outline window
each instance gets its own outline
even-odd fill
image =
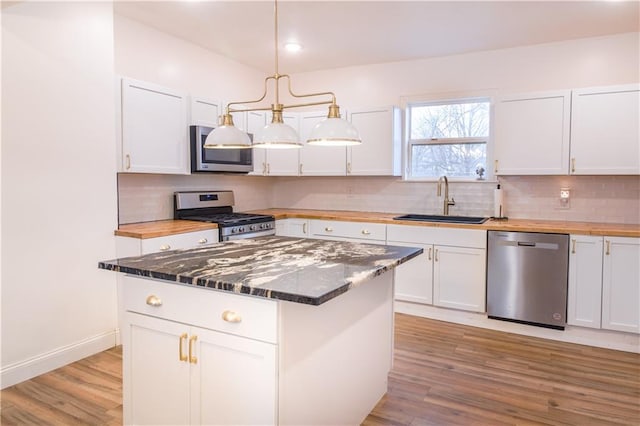
[[[481,178],[486,168],[486,155],[490,124],[490,103],[488,99],[474,99],[439,102],[430,102],[412,103],[407,106],[409,157],[409,178],[437,177],[442,176],[465,178]]]

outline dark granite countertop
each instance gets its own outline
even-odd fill
[[[423,249],[417,248],[366,244],[349,242],[270,236],[226,242],[195,249],[177,250],[100,262],[99,268],[141,276],[197,286],[262,297],[314,305],[319,305],[371,279],[420,254]]]

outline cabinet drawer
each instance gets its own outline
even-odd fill
[[[321,237],[337,237],[367,240],[386,240],[386,225],[377,223],[350,222],[340,221],[310,220],[310,227],[311,235]]]
[[[130,311],[196,326],[277,344],[277,321],[278,301],[240,295],[190,286],[138,278],[133,276],[125,276],[123,280],[123,302],[125,311]],[[150,296],[155,296],[156,300],[150,300]]]
[[[162,251],[197,247],[205,244],[209,244],[218,242],[218,234],[217,230],[206,230],[202,231],[198,231],[153,238],[145,239],[141,239],[141,255]]]
[[[430,244],[436,244],[446,246],[470,247],[477,248],[486,249],[486,230],[472,229],[443,228],[424,226],[392,225],[387,225],[387,234],[388,240],[411,243]]]

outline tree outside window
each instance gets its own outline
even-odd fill
[[[481,166],[484,171],[486,163],[486,147],[489,136],[490,120],[490,103],[488,99],[477,100],[466,100],[432,103],[417,103],[408,105],[409,135],[410,177],[437,177],[445,174],[450,177],[479,178],[477,171]]]

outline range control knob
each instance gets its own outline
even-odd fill
[[[257,226],[255,225],[251,225],[250,224],[249,229],[253,231],[257,229]]]

